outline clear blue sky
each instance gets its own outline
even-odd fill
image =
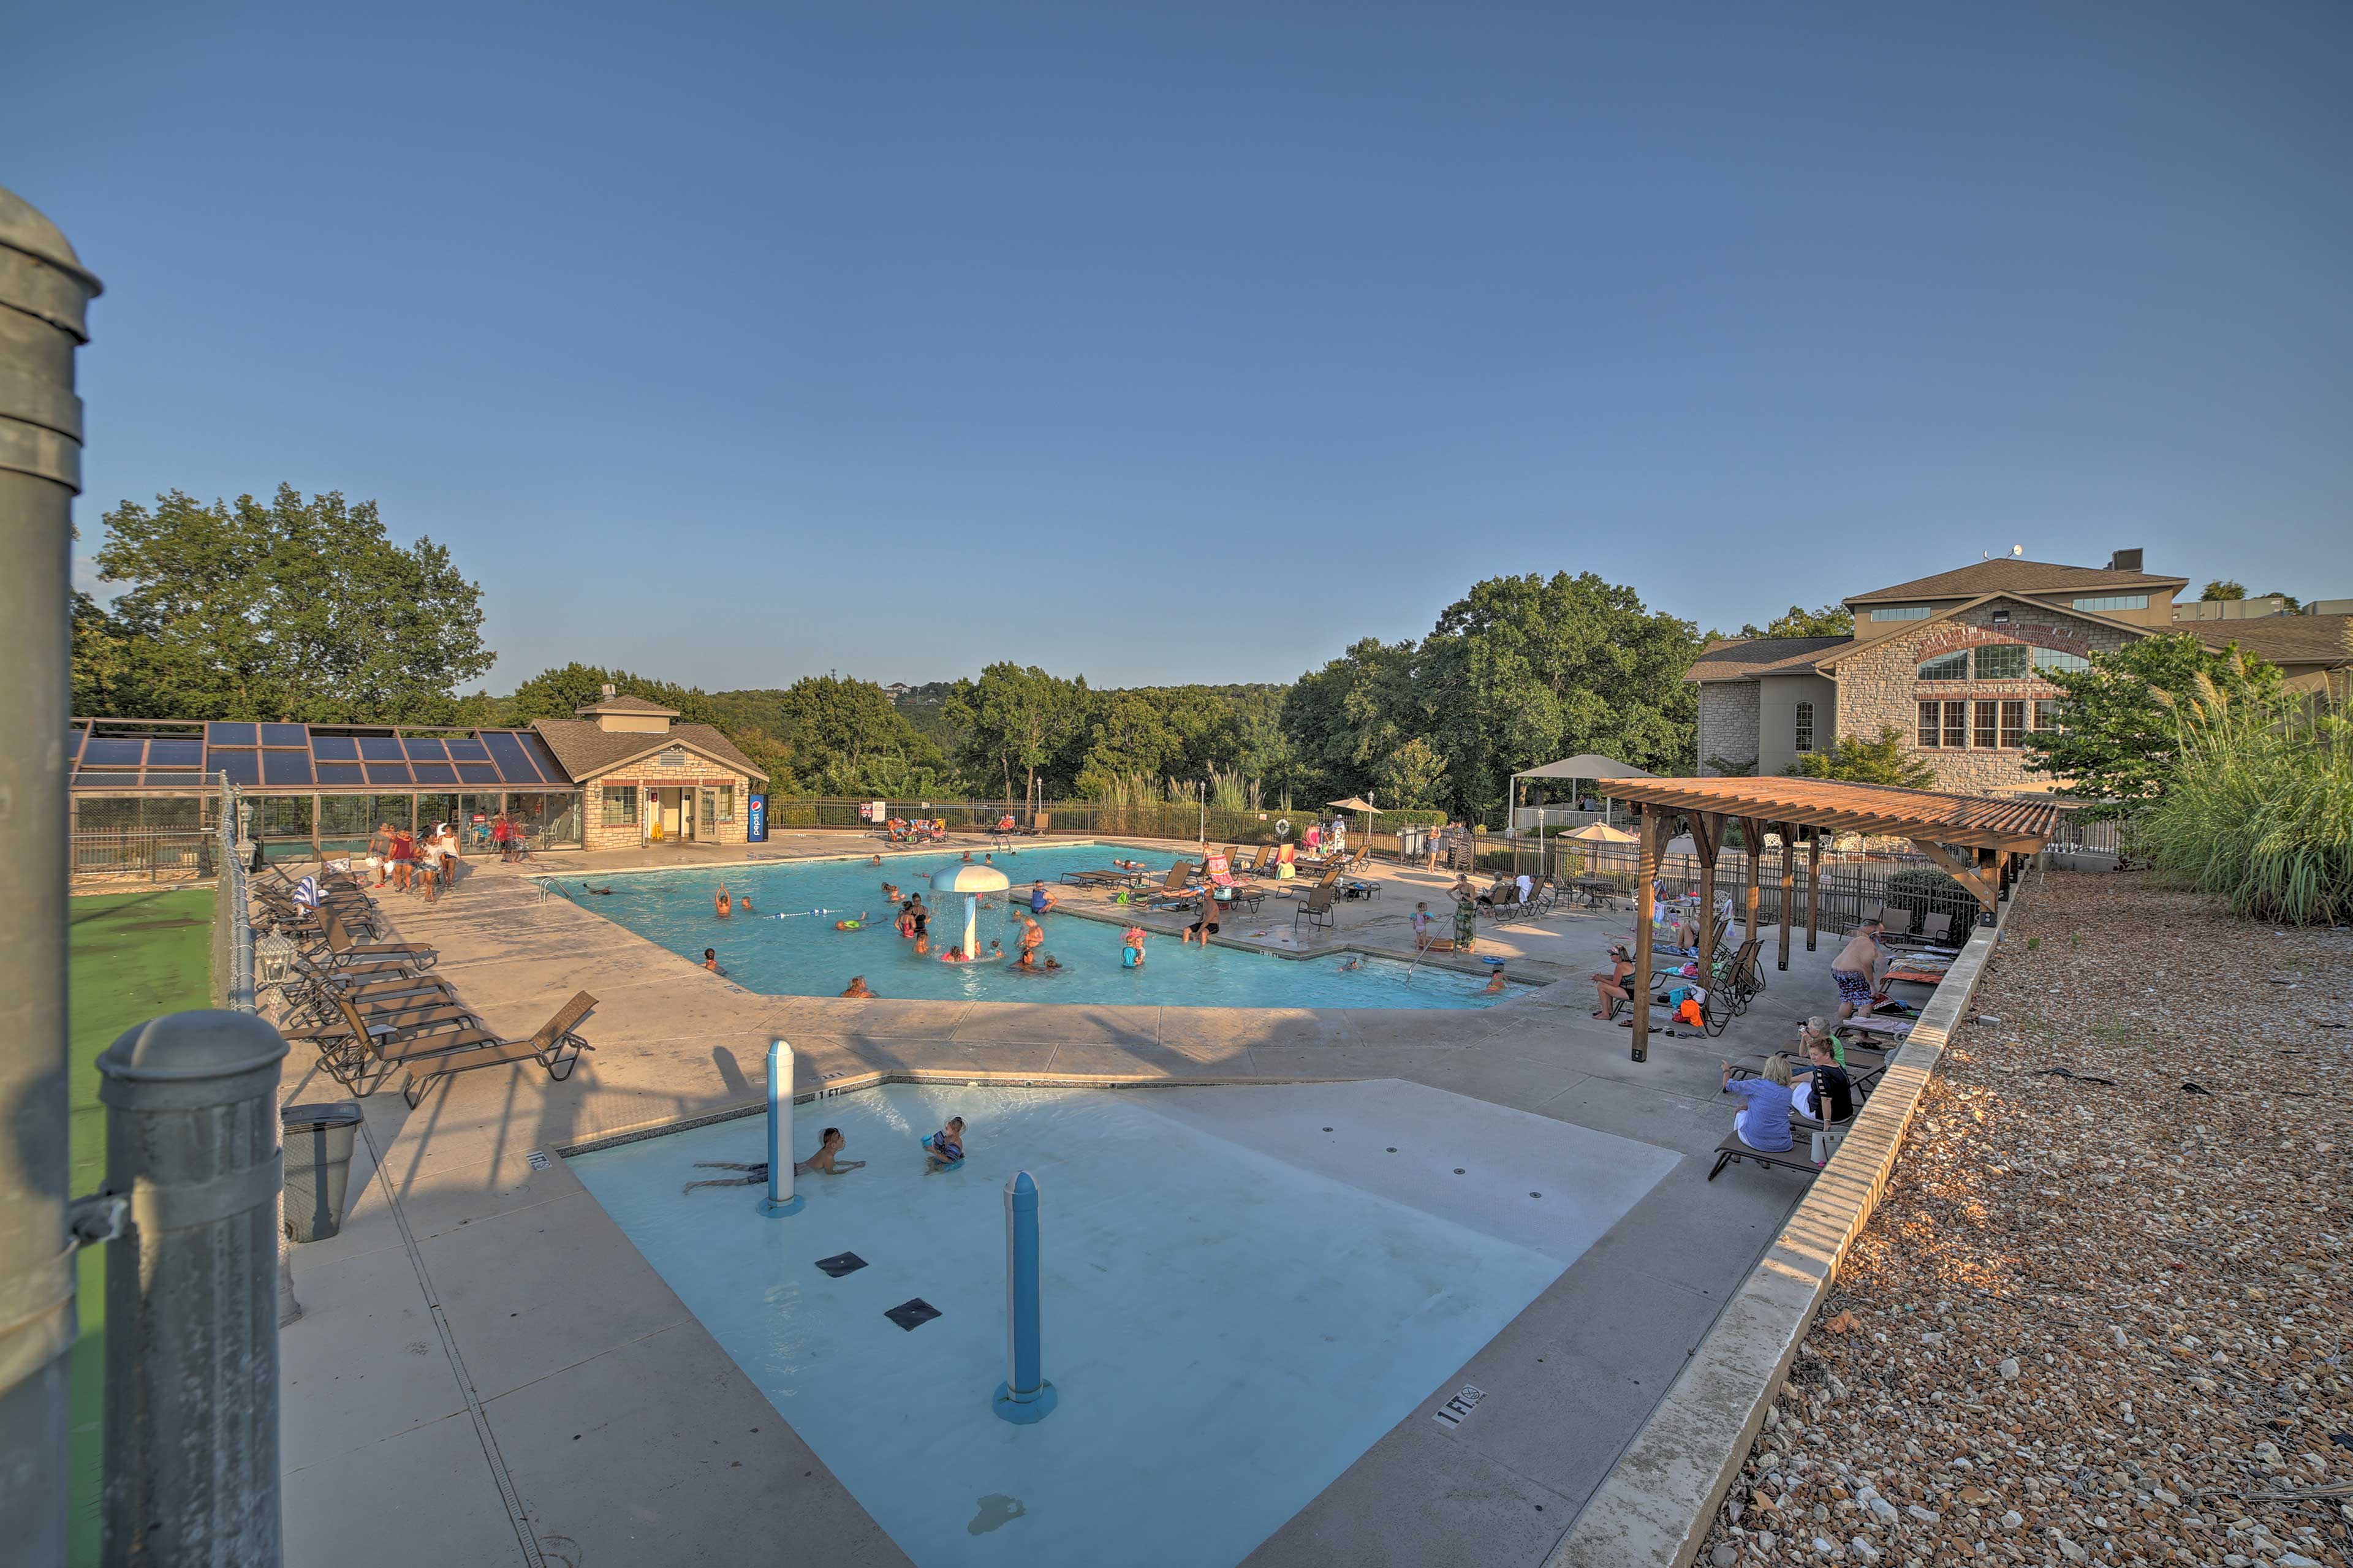
[[[498,687],[574,657],[717,687],[781,684],[813,670],[920,681],[1008,657],[1106,683],[1293,679],[1361,636],[1415,637],[1474,578],[1507,571],[1597,570],[1702,625],[1730,626],[2008,551],[2088,564],[2138,544],[2155,570],[2353,596],[2353,9],[2342,5],[1762,7],[836,5],[617,8],[613,6],[11,6],[0,23],[0,179],[58,221],[108,286],[82,364],[92,431],[79,520],[172,486],[207,497],[292,484],[379,499],[396,534],[432,533],[485,585]]]

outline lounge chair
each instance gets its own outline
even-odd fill
[[[344,968],[355,963],[386,962],[403,963],[418,972],[428,968],[438,962],[438,950],[427,944],[399,942],[360,942],[353,938],[338,912],[330,907],[318,910],[314,932],[321,941],[309,955],[331,968]]]
[[[1948,911],[1927,911],[1923,914],[1917,938],[1920,942],[1930,947],[1950,947],[1955,945],[1952,937],[1953,917]]]
[[[1178,860],[1170,869],[1161,885],[1134,900],[1147,908],[1158,907],[1165,902],[1173,907],[1187,904],[1191,901],[1186,891],[1190,881],[1193,868],[1188,860]]]
[[[1336,873],[1333,879],[1320,882],[1298,906],[1294,912],[1294,932],[1303,918],[1313,927],[1330,927],[1336,924],[1336,917],[1332,912],[1332,906],[1337,895]]]
[[[1221,856],[1211,856],[1205,866],[1207,885],[1203,890],[1205,898],[1222,894],[1229,905],[1246,908],[1248,912],[1255,913],[1264,896],[1262,890],[1244,887],[1238,883]]]
[[[1253,858],[1247,864],[1237,858],[1231,868],[1236,877],[1253,876],[1266,864],[1268,853],[1266,847],[1256,847]],[[1237,850],[1238,857],[1241,851]]]
[[[1039,811],[1032,814],[1031,821],[1029,826],[1022,830],[1022,836],[1034,837],[1046,835],[1050,829],[1050,813]]]
[[[1813,1162],[1810,1146],[1796,1143],[1790,1151],[1774,1152],[1761,1152],[1748,1147],[1735,1131],[1727,1135],[1716,1148],[1716,1160],[1706,1179],[1712,1182],[1729,1163],[1746,1161],[1764,1167],[1790,1171],[1810,1179],[1819,1173],[1820,1168]]]
[[[439,995],[454,1002],[456,994],[444,976],[420,974],[405,963],[388,959],[333,969],[315,964],[297,956],[293,973],[280,989],[287,1003],[287,1019],[301,1024],[322,1026],[337,1016],[337,1001],[347,995],[366,1005],[423,995]]]
[[[592,1047],[574,1031],[596,1004],[593,995],[578,992],[533,1036],[516,1041],[502,1040],[461,1008],[462,1018],[415,1019],[404,1025],[369,1019],[346,1001],[341,1005],[347,1028],[342,1036],[322,1045],[323,1067],[355,1094],[364,1098],[381,1087],[396,1066],[405,1070],[404,1097],[413,1109],[433,1080],[464,1071],[534,1058],[558,1081],[568,1076],[580,1052]]]
[[[582,1053],[595,1048],[575,1031],[597,1003],[596,998],[584,991],[576,994],[532,1037],[515,1041],[486,1040],[406,1059],[403,1098],[413,1110],[434,1082],[463,1072],[534,1060],[557,1082],[568,1078]]]

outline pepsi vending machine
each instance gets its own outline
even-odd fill
[[[755,843],[765,842],[767,837],[767,826],[765,813],[765,797],[764,793],[754,792],[748,795],[747,820],[747,841]]]

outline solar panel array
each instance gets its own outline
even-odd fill
[[[247,721],[214,721],[160,729],[151,733],[101,721],[76,720],[68,735],[71,788],[88,790],[204,786],[220,773],[245,790],[270,790],[570,788],[572,781],[536,732],[520,730],[419,731]]]

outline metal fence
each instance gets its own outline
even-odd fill
[[[1977,922],[1989,918],[1974,894],[1924,858],[1830,853],[1822,856],[1815,918],[1818,931],[1841,934],[1850,931],[1868,915],[1883,918],[1896,935],[1917,931],[1927,914],[1949,916],[1954,942],[1965,942]],[[1584,843],[1556,837],[1541,844],[1524,839],[1481,853],[1482,868],[1548,878],[1566,888],[1582,878],[1606,880],[1612,895],[1631,900],[1636,889],[1639,844]],[[1717,905],[1731,900],[1736,920],[1745,917],[1748,856],[1743,849],[1726,847],[1717,854],[1715,879]],[[1757,867],[1759,923],[1778,924],[1783,914],[1780,851],[1767,847]],[[1702,868],[1692,855],[1662,858],[1658,877],[1660,895],[1671,899],[1696,898]],[[1812,882],[1803,851],[1795,856],[1789,908],[1794,923],[1804,924]]]

